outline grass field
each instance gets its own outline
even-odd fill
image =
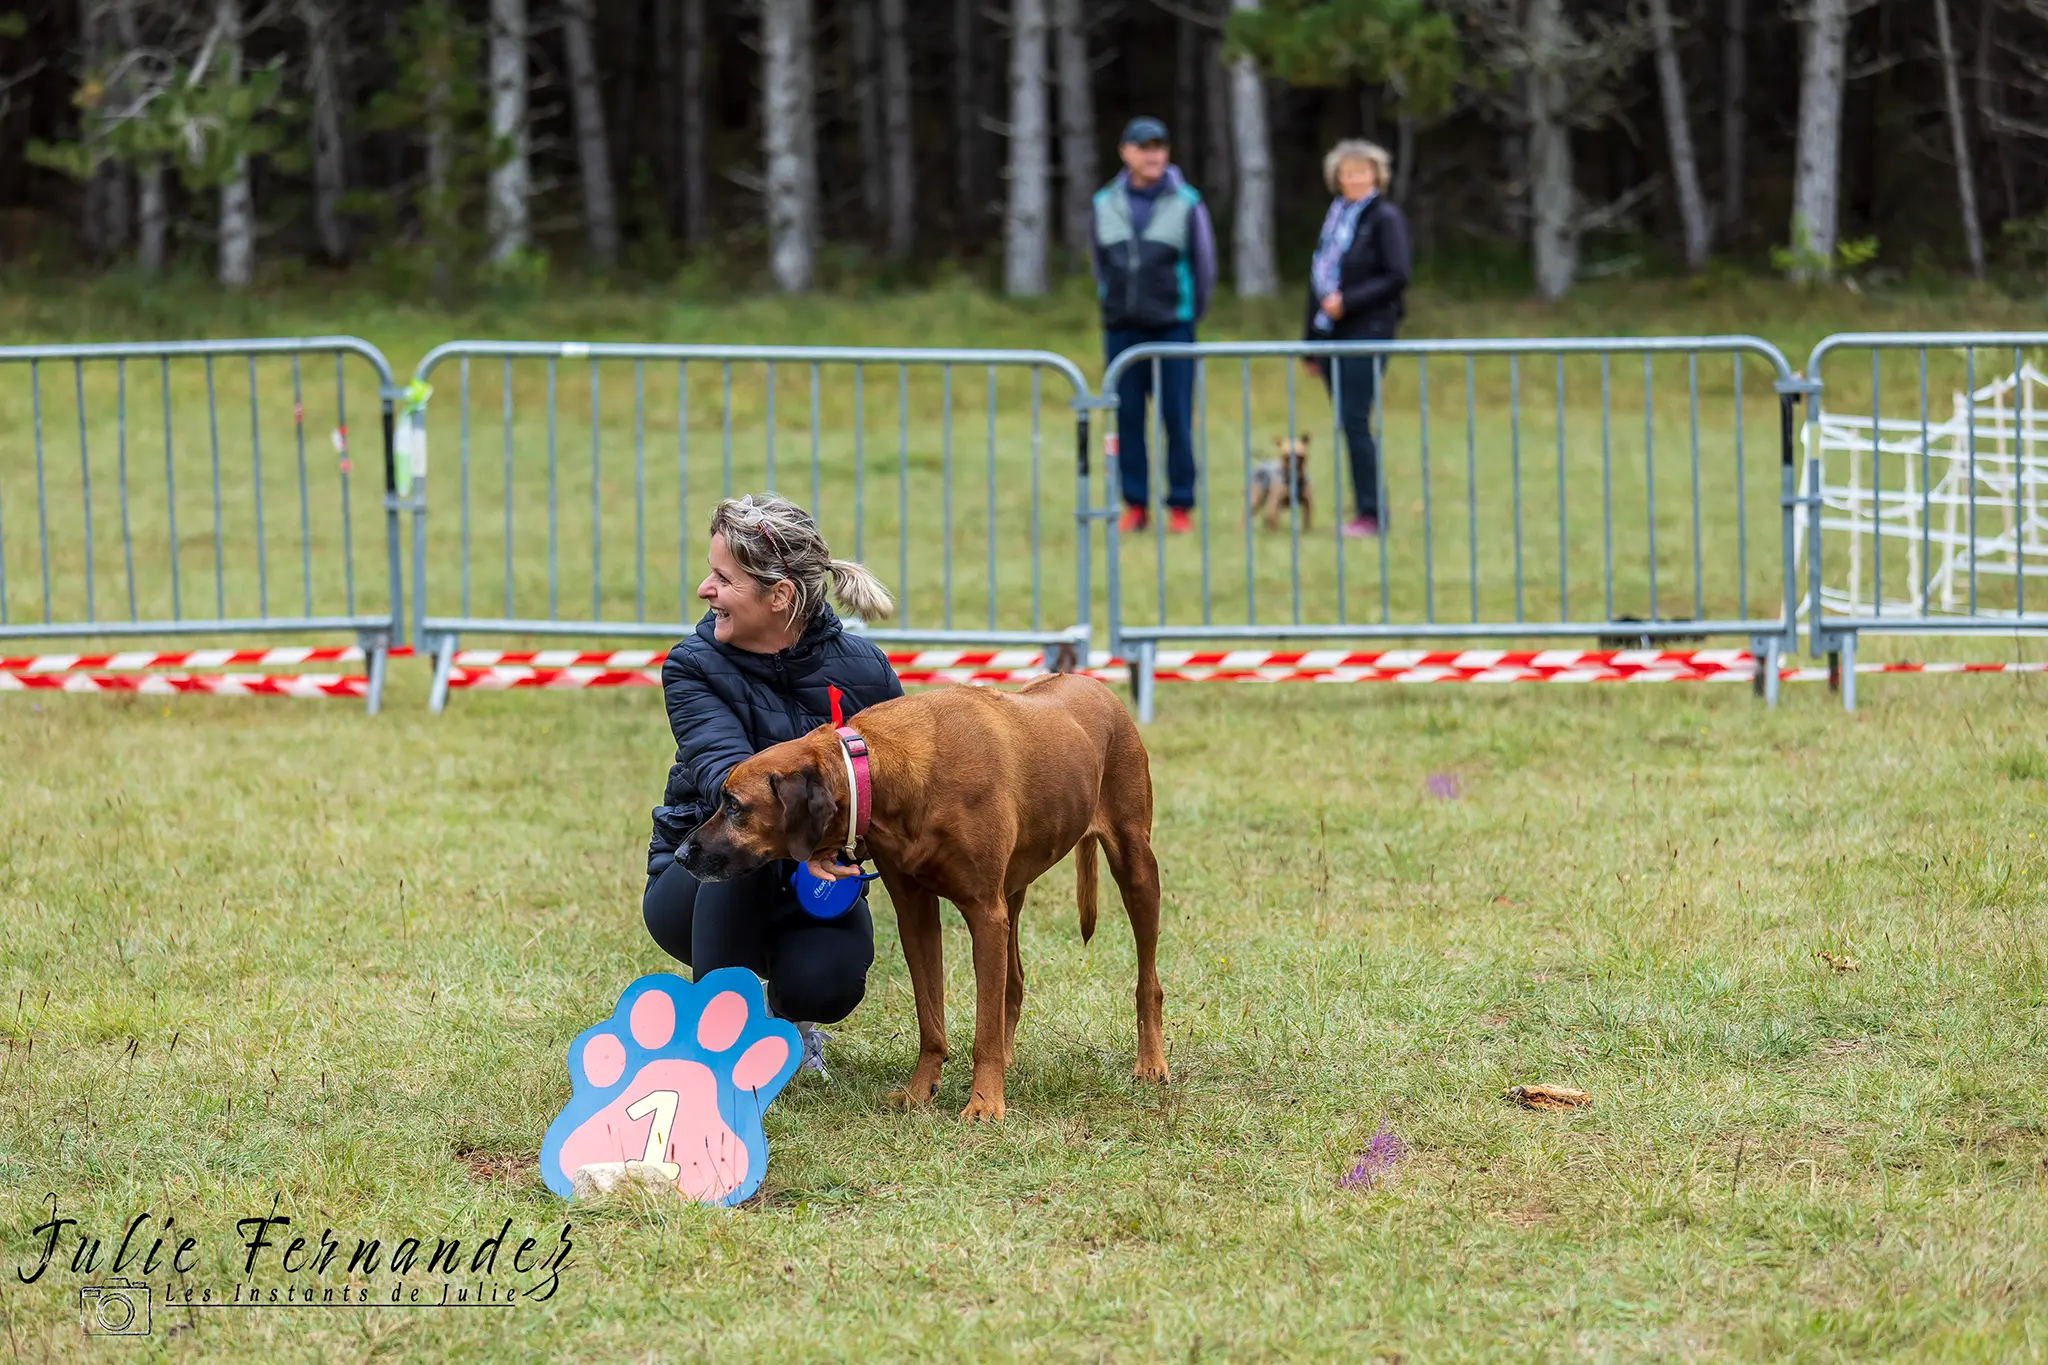
[[[1004,1126],[963,1128],[964,1056],[928,1115],[884,1111],[916,1048],[908,983],[885,911],[868,1002],[836,1032],[833,1084],[798,1081],[769,1115],[774,1160],[760,1203],[736,1214],[655,1205],[565,1210],[536,1181],[539,1133],[567,1095],[562,1049],[637,974],[664,966],[636,915],[643,839],[667,741],[651,694],[474,696],[430,722],[410,694],[377,721],[345,706],[48,697],[5,705],[0,870],[7,1054],[0,1111],[0,1216],[10,1270],[34,1269],[51,1200],[112,1245],[135,1212],[171,1216],[200,1239],[193,1280],[229,1294],[243,1264],[236,1219],[282,1212],[308,1237],[480,1235],[575,1228],[554,1299],[495,1313],[158,1311],[149,1353],[175,1359],[2025,1359],[2043,1355],[2048,957],[2041,937],[2044,773],[2035,678],[1878,683],[1852,720],[1806,689],[1769,714],[1736,687],[1537,689],[1186,689],[1148,734],[1159,793],[1172,1087],[1132,1085],[1129,934],[1115,914],[1084,949],[1064,867],[1042,882],[1024,921],[1029,994]],[[0,1287],[10,1359],[102,1358],[78,1327],[66,1244],[38,1284]],[[1534,1080],[1584,1087],[1595,1103],[1569,1115],[1515,1110],[1501,1088]],[[1411,1151],[1369,1190],[1338,1182],[1383,1124]],[[970,1030],[964,932],[948,914],[954,1042]]]
[[[1064,867],[1041,882],[1023,921],[1028,994],[1003,1126],[960,1127],[970,1020],[965,933],[947,911],[953,1063],[934,1111],[902,1116],[880,1103],[914,1060],[914,1011],[885,899],[867,1003],[835,1032],[833,1084],[797,1081],[768,1115],[774,1159],[759,1202],[732,1215],[650,1202],[567,1209],[538,1184],[540,1134],[569,1094],[562,1052],[635,975],[667,967],[638,918],[647,822],[671,745],[652,694],[471,694],[425,717],[423,669],[403,667],[381,718],[343,704],[13,694],[0,702],[0,1338],[9,1359],[759,1359],[2010,1360],[2048,1357],[2048,1120],[2044,684],[2038,677],[1868,679],[1854,718],[1808,687],[1767,712],[1740,687],[1171,688],[1150,730],[1166,907],[1162,960],[1173,1085],[1133,1085],[1130,935],[1112,906],[1084,948]],[[447,317],[302,293],[238,305],[125,298],[106,288],[0,302],[11,340],[351,331],[379,342],[400,370],[448,336],[1039,345],[1094,363],[1085,297],[1016,310],[971,293],[702,307],[599,295]],[[245,1279],[242,1221],[277,1213],[310,1242],[459,1238],[468,1254],[506,1223],[567,1263],[497,1279],[527,1290],[559,1271],[552,1297],[485,1312],[185,1309],[164,1301],[174,1283],[229,1298]],[[2035,314],[1987,296],[1798,296],[1758,285],[1703,299],[1672,285],[1594,287],[1563,310],[1423,293],[1415,334],[1654,332],[1760,331],[1796,358],[1823,332],[1853,327],[2026,326]],[[191,1273],[125,1268],[158,1291],[148,1343],[96,1342],[80,1330],[77,1297],[144,1212],[138,1252],[174,1217]],[[602,604],[632,609],[631,522],[562,484],[563,614],[588,603],[593,544]],[[19,386],[0,394],[0,545],[17,613],[41,566],[22,550]],[[1457,615],[1469,549],[1497,569],[1500,541],[1461,542],[1454,493],[1439,589]],[[216,591],[205,506],[179,519],[186,592]],[[252,1278],[266,1288],[392,1286],[392,1275],[287,1274],[272,1246]],[[1518,1110],[1500,1092],[1531,1081],[1584,1087],[1594,1104],[1565,1114]],[[96,1271],[74,1274],[72,1230],[36,1276],[50,1218],[76,1218],[101,1243]],[[1209,335],[1288,334],[1293,310],[1231,307]],[[1029,555],[999,542],[998,606],[1022,613]],[[502,592],[481,513],[471,531],[480,613]],[[126,608],[119,540],[94,541],[97,590]],[[267,592],[300,592],[300,545],[279,530]],[[223,458],[224,502],[252,508],[247,444]],[[1342,1183],[1379,1134],[1400,1155],[1363,1186]],[[1452,375],[1447,455],[1462,478],[1462,375]],[[563,391],[561,429],[588,441],[588,391]],[[267,590],[233,560],[218,587],[231,606]],[[631,450],[631,405],[606,407],[605,450]],[[969,475],[982,455],[972,387],[958,420]],[[648,554],[650,600],[672,600],[677,563]],[[263,446],[295,470],[291,411]],[[58,592],[82,594],[82,557],[52,564]],[[929,567],[912,568],[914,610],[937,610]],[[306,511],[339,536],[335,496],[315,490]],[[1572,583],[1600,550],[1571,524]],[[143,563],[137,593],[168,592],[163,567]],[[1150,541],[1125,546],[1125,572],[1150,571]],[[297,530],[291,482],[266,499]],[[546,604],[528,558],[518,602]],[[437,490],[454,441],[434,429]],[[546,475],[519,441],[518,476]],[[779,397],[805,413],[804,375]]]

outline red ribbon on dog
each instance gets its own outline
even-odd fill
[[[830,705],[830,716],[832,724],[836,729],[844,725],[844,721],[841,703],[842,692],[835,686],[828,684],[828,697]]]

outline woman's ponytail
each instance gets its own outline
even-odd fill
[[[894,606],[892,597],[881,581],[862,564],[850,560],[832,559],[829,565],[834,595],[841,605],[865,621],[885,619],[892,614]]]

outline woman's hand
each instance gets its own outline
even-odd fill
[[[1333,321],[1340,320],[1344,313],[1344,307],[1341,292],[1333,291],[1321,300],[1321,311]]]
[[[813,876],[821,881],[830,882],[861,875],[860,866],[838,863],[838,852],[834,850],[814,857],[807,862],[806,866]]]
[[[1324,370],[1322,361],[1314,357],[1303,357],[1301,363],[1304,370],[1312,376],[1320,380],[1323,376]]]

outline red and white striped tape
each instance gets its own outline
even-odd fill
[[[241,650],[221,649],[175,652],[136,651],[99,655],[55,654],[0,658],[0,671],[31,674],[89,671],[130,671],[157,668],[201,669],[259,666],[300,666],[310,663],[346,663],[363,661],[366,653],[358,646],[280,647]],[[392,658],[411,654],[409,647],[388,651]]]
[[[1160,650],[1155,657],[1155,679],[1162,682],[1435,682],[1508,683],[1751,681],[1757,661],[1744,650],[1375,651]],[[362,697],[368,690],[365,676],[340,674],[150,673],[149,668],[215,668],[359,661],[365,656],[357,646],[0,657],[0,691],[132,692],[150,695],[199,694],[239,696]],[[456,654],[448,686],[474,690],[568,690],[659,685],[663,651],[462,651]],[[902,651],[887,656],[905,686],[1020,683],[1046,673],[1045,653],[1034,649]],[[2048,662],[1869,662],[1857,664],[1857,673],[2027,673],[2048,671]],[[1114,684],[1129,681],[1128,664],[1096,650],[1082,672]],[[1825,681],[1829,671],[1819,667],[1785,667],[1779,675],[1784,682]],[[393,649],[394,658],[412,654],[410,649]]]
[[[1438,682],[1505,683],[1752,681],[1757,663],[1746,651],[1433,651],[1350,653],[1339,651],[1159,651],[1154,678],[1163,682]],[[649,656],[643,653],[578,654],[562,651],[556,657],[591,660],[581,664],[503,663],[452,670],[450,688],[571,690],[584,688],[659,685],[659,668],[621,666]],[[905,686],[1020,683],[1045,674],[1044,659],[1038,651],[960,651],[894,653],[888,657]],[[1870,663],[1856,666],[1860,673],[2048,672],[2048,663]],[[1114,684],[1129,681],[1129,666],[1098,651],[1082,672]],[[1779,672],[1783,681],[1825,681],[1827,668],[1784,668]],[[538,654],[515,656],[538,661]]]
[[[0,671],[0,691],[54,691],[70,693],[132,693],[155,696],[198,694],[224,696],[276,696],[298,698],[342,697],[361,698],[367,696],[368,680],[364,675],[322,674],[296,675],[262,674],[228,674],[44,672]]]
[[[566,690],[631,686],[660,686],[659,668],[609,668],[593,666],[539,667],[527,665],[501,665],[477,668],[454,667],[449,671],[448,686],[452,689],[490,690],[522,690],[533,689]]]

